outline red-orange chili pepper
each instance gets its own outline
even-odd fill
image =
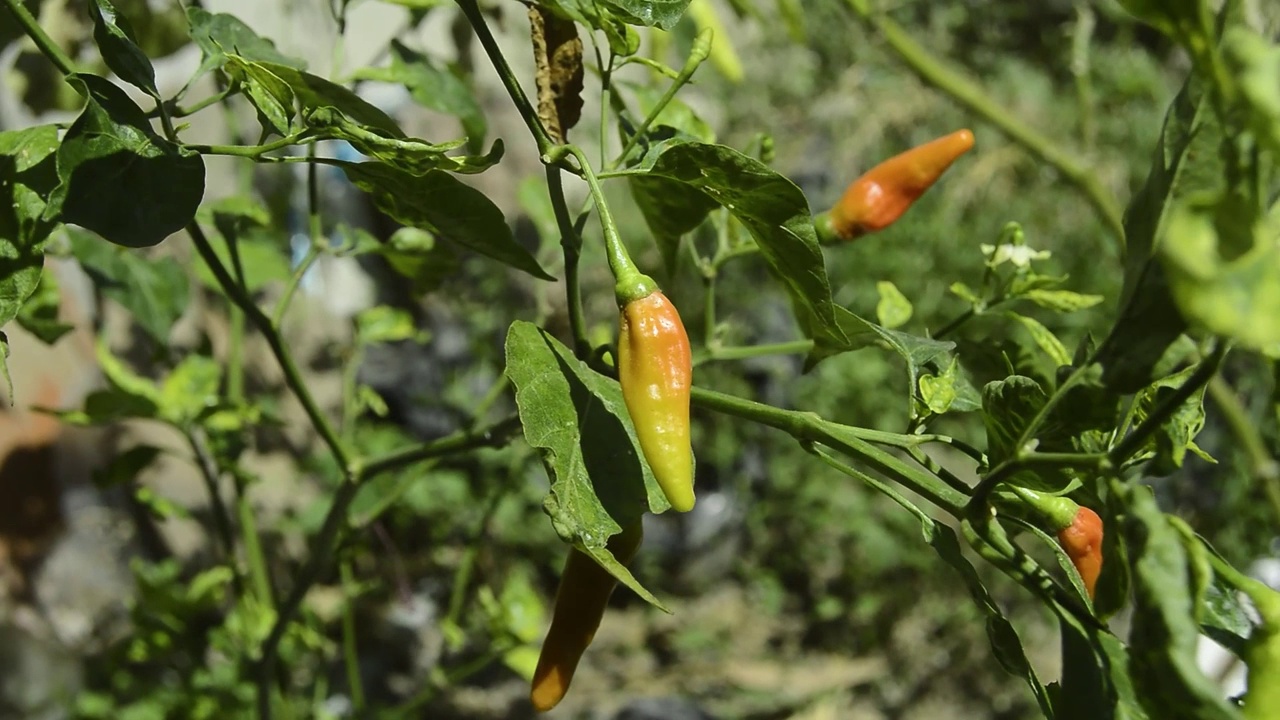
[[[1087,507],[1080,506],[1070,525],[1059,530],[1057,537],[1060,544],[1072,561],[1085,586],[1090,598],[1094,598],[1096,582],[1100,574],[1102,564],[1103,522],[1096,512]]]
[[[639,444],[655,478],[674,510],[685,513],[695,505],[692,450],[690,440],[690,403],[692,368],[691,348],[687,333],[676,308],[661,291],[655,290],[645,296],[625,302],[621,307],[618,352],[618,374],[624,399],[635,428]]]
[[[542,646],[532,682],[530,700],[538,712],[545,712],[556,706],[566,694],[583,653],[591,643],[602,620],[609,599],[616,585],[616,579],[589,556],[575,548],[571,548],[561,578],[554,607],[552,623]],[[618,561],[626,566],[633,559],[643,539],[642,524],[638,521],[610,539],[608,547]]]
[[[851,240],[864,234],[884,229],[899,219],[916,200],[938,180],[954,161],[973,147],[975,138],[970,130],[962,129],[906,151],[881,162],[849,185],[839,202],[826,213],[817,218],[819,232],[826,239]]]

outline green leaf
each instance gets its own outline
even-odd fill
[[[160,414],[163,418],[177,426],[184,427],[194,422],[203,414],[217,404],[219,386],[222,372],[221,365],[211,357],[193,354],[183,359],[168,376],[161,387],[159,401]]]
[[[301,69],[306,68],[306,63],[302,60],[281,54],[271,40],[262,38],[235,16],[224,13],[210,13],[199,7],[188,6],[186,11],[192,39],[201,48],[204,58],[196,77],[223,65],[226,60],[226,52],[231,52],[247,60],[255,62],[269,62]]]
[[[57,172],[60,182],[53,192],[44,214],[45,219],[78,224],[119,245],[136,248],[155,245],[190,222],[203,196],[205,177],[203,158],[155,134],[141,109],[117,86],[95,75],[78,74],[69,76],[67,81],[80,87],[89,99],[84,110],[66,133],[57,152]]]
[[[1111,388],[1127,393],[1135,392],[1153,379],[1152,369],[1169,345],[1186,329],[1186,322],[1175,309],[1165,272],[1165,265],[1153,257],[1169,212],[1179,199],[1196,192],[1220,189],[1226,170],[1218,150],[1224,136],[1212,110],[1208,95],[1194,76],[1183,87],[1168,109],[1146,181],[1132,198],[1124,216],[1127,257],[1120,303],[1121,315],[1099,350],[1099,360],[1105,368],[1104,379]]]
[[[337,114],[366,128],[372,129],[391,139],[404,138],[405,134],[387,114],[348,89],[331,81],[285,64],[265,61],[251,61],[257,66],[277,77],[291,88],[301,108],[305,111],[328,109],[336,110]]]
[[[438,67],[430,58],[407,47],[393,39],[391,43],[391,59],[389,79],[404,85],[416,103],[425,108],[453,116],[459,119],[468,138],[468,145],[472,152],[478,152],[482,149],[487,131],[487,122],[483,112],[466,80],[455,69]]]
[[[431,233],[417,228],[405,227],[395,231],[385,244],[380,244],[379,251],[393,270],[412,281],[413,292],[420,295],[437,289],[449,277],[455,274],[460,267],[460,259],[448,246],[439,242]]]
[[[108,68],[123,80],[154,97],[158,97],[155,81],[155,72],[149,59],[137,44],[136,36],[127,18],[119,13],[110,0],[93,0],[89,5],[89,11],[94,23],[94,40]]]
[[[1028,450],[1018,446],[1019,439],[1047,402],[1047,395],[1036,381],[1028,377],[1016,375],[989,383],[983,389],[984,424],[987,436],[987,453],[992,469]],[[1009,480],[1015,484],[1048,492],[1057,492],[1066,488],[1072,477],[1060,468],[1035,471],[1025,470],[1017,473]],[[1054,435],[1047,425],[1039,434],[1039,448],[1045,450],[1054,449],[1051,444],[1045,442],[1044,437]]]
[[[648,175],[679,182],[703,193],[730,211],[752,234],[773,271],[782,280],[790,295],[804,333],[815,340],[815,354],[809,362],[810,367],[821,358],[819,350],[828,353],[849,348],[849,340],[836,321],[836,313],[821,251],[805,197],[798,187],[760,162],[725,146],[689,142],[667,145],[654,159]]]
[[[680,241],[684,235],[700,226],[709,212],[719,206],[716,202],[700,191],[671,180],[659,177],[638,176],[629,178],[628,184],[633,198],[641,212],[664,260],[664,267],[669,275],[675,272],[679,254]]]
[[[1250,124],[1255,134],[1273,153],[1280,154],[1280,47],[1258,33],[1241,25],[1236,25],[1227,29],[1223,36],[1223,54],[1229,74],[1236,79],[1243,104],[1248,108]]]
[[[295,97],[291,87],[280,78],[262,65],[248,61],[236,55],[226,55],[224,69],[227,74],[242,85],[245,94],[258,112],[259,120],[264,130],[273,131],[282,136],[287,136],[292,129],[295,112]]]
[[[389,137],[375,129],[370,129],[352,120],[335,108],[321,108],[308,111],[305,118],[308,125],[321,136],[345,140],[360,152],[411,174],[420,175],[437,168],[465,174],[473,174],[482,172],[497,163],[505,152],[501,140],[496,140],[489,153],[479,156],[450,156],[446,154],[464,144],[462,140],[433,144],[412,138]]]
[[[416,327],[412,316],[407,310],[380,305],[361,312],[356,319],[358,343],[365,345],[380,343],[408,341],[425,342],[425,334]]]
[[[417,176],[383,163],[365,162],[357,164],[343,164],[342,168],[353,183],[373,196],[376,205],[393,218],[406,225],[429,231],[541,279],[554,280],[538,264],[530,252],[517,243],[500,210],[482,193],[462,183],[447,172],[436,170]]]
[[[1066,290],[1033,289],[1018,295],[1023,298],[1031,301],[1040,307],[1062,313],[1068,313],[1090,308],[1102,302],[1104,298],[1100,295],[1088,295]]]
[[[94,484],[100,488],[109,488],[129,484],[163,452],[160,448],[149,445],[138,445],[116,454],[111,458],[107,465],[94,471],[93,478]]]
[[[41,275],[36,293],[32,295],[17,317],[19,324],[46,344],[53,344],[75,327],[61,322],[58,319],[61,298],[56,276],[47,269]]]
[[[1222,689],[1201,672],[1196,663],[1196,651],[1199,635],[1187,556],[1179,533],[1159,509],[1149,487],[1132,486],[1127,489],[1128,510],[1122,529],[1129,549],[1134,588],[1134,611],[1129,641],[1133,664],[1133,678],[1146,709],[1155,717],[1171,720],[1240,720],[1241,714],[1222,697]]]
[[[57,222],[43,218],[47,207],[45,201],[57,184],[56,153],[59,144],[56,125],[43,125],[22,130],[0,132],[0,327],[13,320],[26,302],[36,291],[40,283],[44,244]]]
[[[137,251],[112,245],[89,233],[69,228],[68,234],[72,251],[101,293],[119,303],[131,313],[138,325],[161,346],[167,346],[170,329],[189,304],[189,287],[186,271],[178,261],[171,257],[159,258],[147,258]]]
[[[670,30],[681,18],[689,4],[689,0],[602,0],[603,4],[617,11],[619,18],[631,24],[636,24]]]
[[[617,382],[594,372],[546,332],[528,322],[513,322],[506,340],[507,374],[516,389],[516,401],[527,442],[541,452],[552,483],[543,505],[558,535],[593,557],[615,577],[653,605],[665,609],[606,549],[607,539],[638,520],[645,511],[662,512],[670,507],[645,463],[640,459],[636,437]]]
[[[931,413],[938,415],[944,414],[950,410],[957,400],[958,358],[953,357],[945,371],[941,375],[925,374],[921,375],[919,381],[919,388],[920,398]]]
[[[1206,423],[1203,401],[1207,386],[1202,386],[1193,393],[1154,434],[1137,459],[1153,459],[1153,472],[1162,475],[1170,473],[1181,466],[1188,450],[1194,448],[1194,439]],[[1196,372],[1197,366],[1190,366],[1179,372],[1159,380],[1138,394],[1134,415],[1135,422],[1142,422],[1167,397],[1183,385]]]
[[[1063,670],[1060,690],[1056,695],[1054,705],[1056,717],[1065,720],[1073,718],[1088,718],[1092,720],[1147,720],[1148,716],[1142,706],[1130,676],[1131,658],[1124,644],[1113,634],[1090,624],[1086,625],[1067,611],[1055,605],[1061,633]]]
[[[1072,357],[1065,347],[1051,331],[1041,323],[1033,318],[1027,317],[1014,312],[1005,312],[1006,315],[1022,324],[1032,337],[1038,347],[1047,354],[1056,366],[1071,365]]]
[[[1164,228],[1160,248],[1173,297],[1185,318],[1195,325],[1259,351],[1280,352],[1280,247],[1280,223],[1274,223],[1227,198],[1214,195],[1195,195],[1187,198],[1177,204]]]
[[[920,376],[929,367],[947,368],[952,364],[954,343],[925,338],[885,328],[864,319],[840,306],[836,306],[837,321],[849,339],[848,349],[856,349],[880,342],[897,354],[906,362],[909,386],[913,392],[920,386]],[[953,412],[966,412],[981,407],[980,395],[958,367],[949,383],[954,396],[947,407]]]
[[[907,323],[912,316],[913,308],[910,302],[891,281],[878,281],[876,285],[879,299],[876,309],[877,317],[880,325],[888,329],[894,329]]]
[[[983,584],[978,572],[963,554],[955,532],[952,528],[932,522],[925,530],[926,539],[944,561],[960,574],[974,601],[986,616],[987,635],[995,657],[1005,671],[1014,676],[1023,678],[1031,689],[1046,717],[1053,717],[1047,692],[1027,657],[1017,632]]]

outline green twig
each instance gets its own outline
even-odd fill
[[[22,28],[45,57],[49,59],[64,76],[76,73],[74,64],[69,57],[48,35],[26,8],[22,0],[3,0]]]
[[[819,443],[837,450],[866,464],[955,516],[959,517],[963,511],[967,497],[934,476],[873,445],[865,430],[829,422],[812,413],[781,409],[768,405],[700,388],[694,387],[692,391],[692,403],[698,407],[746,419],[787,432],[802,442]],[[876,437],[892,435],[891,433],[875,433]]]
[[[555,144],[544,127],[533,106],[521,87],[517,78],[503,55],[480,10],[476,0],[456,0],[459,7],[469,22],[517,109],[536,141],[540,154],[546,154]]]
[[[561,168],[548,164],[545,169],[550,198],[561,239],[566,289],[566,301],[575,354],[580,359],[584,359],[592,352],[587,336],[585,318],[581,295],[581,284],[579,268],[582,248],[582,239],[570,217],[562,181]]]
[[[1280,465],[1268,450],[1255,422],[1231,387],[1219,376],[1214,376],[1208,383],[1207,390],[1230,430],[1239,443],[1247,459],[1250,474],[1263,488],[1278,523],[1280,523]]]
[[[344,597],[342,621],[344,663],[352,702],[352,709],[356,717],[362,717],[365,706],[365,701],[362,678],[359,662],[355,616],[355,602],[358,590],[349,559],[344,559],[339,563],[340,579]]]
[[[184,429],[184,434],[202,477],[210,500],[210,508],[217,537],[224,553],[228,565],[233,571],[234,584],[238,593],[243,591],[243,580],[235,562],[236,547],[230,513],[221,495],[219,486],[220,472],[202,434],[198,435],[193,431]]]
[[[293,271],[279,300],[272,314],[272,323],[278,327],[281,325],[291,303],[304,277],[320,256],[322,252],[321,246],[313,241],[297,268]]]
[[[608,169],[613,169],[625,162],[626,158],[644,136],[648,129],[684,85],[688,83],[698,68],[710,54],[711,34],[709,30],[703,29],[696,38],[691,52],[679,74],[641,123],[630,136],[615,162],[610,165]]]

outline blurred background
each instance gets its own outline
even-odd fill
[[[186,352],[226,353],[227,309],[179,236],[134,262],[100,254],[70,232],[62,242],[91,272],[66,258],[50,259],[63,319],[77,328],[52,346],[9,326],[14,397],[0,429],[0,718],[251,717],[253,682],[244,650],[266,631],[226,604],[208,493],[191,446],[163,425],[135,421],[93,430],[60,425],[26,407],[78,408],[100,382],[95,335],[140,372],[160,377]],[[1027,688],[993,661],[982,615],[953,571],[922,541],[918,523],[894,504],[816,462],[784,434],[716,415],[694,413],[700,505],[687,517],[653,517],[634,573],[676,612],[669,617],[620,590],[565,702],[546,717],[608,720],[1038,718]],[[1110,329],[1122,275],[1114,238],[1083,195],[1050,168],[922,81],[838,0],[696,0],[723,23],[717,61],[704,65],[681,97],[722,143],[742,149],[772,137],[775,168],[797,182],[815,210],[829,207],[850,181],[882,159],[963,126],[974,130],[977,145],[893,228],[825,252],[836,302],[874,318],[880,281],[891,281],[914,305],[904,331],[924,336],[968,309],[949,287],[982,282],[982,243],[994,244],[1007,221],[1020,222],[1030,246],[1053,252],[1041,271],[1068,276],[1067,289],[1105,296],[1103,304],[1069,315],[1033,312],[1071,348]],[[378,478],[358,498],[337,573],[324,577],[306,600],[302,628],[281,648],[284,667],[312,696],[298,699],[301,717],[352,717],[353,701],[339,646],[343,622],[353,624],[368,717],[531,718],[526,686],[565,552],[540,507],[548,480],[536,454],[519,439],[507,447]],[[319,402],[371,454],[505,417],[515,408],[502,377],[502,340],[513,319],[534,320],[566,337],[563,285],[538,282],[460,251],[416,284],[370,260],[326,255],[307,276],[284,328]],[[1001,107],[1088,164],[1122,206],[1145,177],[1164,112],[1189,64],[1162,36],[1130,22],[1111,0],[901,2],[891,14],[920,44],[960,65]],[[231,13],[317,74],[350,83],[415,136],[438,142],[483,130],[507,145],[501,165],[465,180],[488,193],[553,275],[560,251],[536,148],[453,4],[422,1],[206,0],[207,11]],[[254,516],[278,578],[297,568],[339,478],[258,337],[246,342],[246,393],[267,410],[239,455]],[[901,432],[907,425],[907,376],[897,357],[873,348],[834,357],[803,375],[800,355],[700,364],[697,384],[869,428]],[[1168,503],[1239,567],[1278,553],[1274,532],[1212,408],[1199,443],[1219,464],[1192,459],[1175,475],[1153,481]],[[258,202],[268,220],[241,240],[254,291],[273,303],[307,244],[305,170],[210,157],[205,203]],[[5,15],[0,15],[0,130],[74,118],[79,101]],[[718,278],[719,331],[737,344],[777,343],[799,337],[787,299],[757,257],[732,262]],[[117,0],[155,64],[162,94],[178,91],[201,63],[180,6],[170,0]],[[1014,369],[1041,378],[1055,370],[1032,341],[989,317],[967,324],[953,338],[978,385]],[[688,255],[668,274],[625,185],[606,185],[631,251],[667,287],[695,339],[704,337],[702,279]],[[477,107],[467,128],[424,89],[376,79],[393,37],[464,79]],[[318,171],[324,232],[336,243],[397,231],[340,172]],[[994,596],[1012,617],[1043,680],[1056,678],[1059,651],[1053,619],[1010,581],[978,564]],[[27,2],[48,32],[84,66],[102,72],[82,0]],[[595,221],[588,223],[583,292],[593,341],[609,341],[617,317]],[[251,107],[240,101],[184,119],[187,142],[252,144],[259,132]],[[504,52],[528,89],[534,73],[525,6],[505,0],[485,6]],[[1274,441],[1273,377],[1263,362],[1234,357],[1226,372]],[[642,29],[642,53],[679,68],[696,28],[689,17],[662,40]],[[583,119],[569,137],[597,154],[600,93],[589,69]],[[666,85],[635,65],[617,78],[628,103]],[[981,417],[949,416],[935,429],[983,445]],[[377,306],[412,320],[412,332],[377,334]],[[138,446],[161,450],[129,471],[119,460]],[[218,91],[208,74],[187,93],[187,105]],[[689,241],[707,253],[715,234],[705,226]],[[1262,1],[1253,8],[1276,28],[1280,10]],[[152,288],[145,304],[120,278]],[[359,386],[361,402],[344,404],[344,388]],[[937,459],[963,474],[968,466],[943,454]],[[586,191],[570,178],[571,207]]]

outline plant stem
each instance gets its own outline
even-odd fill
[[[1258,431],[1256,423],[1232,388],[1219,376],[1214,376],[1208,383],[1207,390],[1242,449],[1247,459],[1250,475],[1262,486],[1278,522],[1280,524],[1280,465],[1272,456]]]
[[[608,168],[612,170],[624,163],[627,157],[654,122],[683,86],[688,83],[698,68],[708,56],[706,50],[698,51],[700,42],[709,49],[710,37],[702,37],[709,32],[704,29],[695,42],[695,51],[691,52],[679,74],[667,89],[645,118],[630,136],[617,158]]]
[[[356,631],[355,614],[356,583],[349,559],[343,559],[339,564],[340,580],[344,598],[342,622],[344,662],[352,703],[352,708],[356,717],[362,716],[365,708],[365,699],[359,663]]]
[[[761,345],[724,347],[709,347],[709,359],[718,361],[739,360],[772,355],[795,354],[805,354],[812,350],[814,344],[812,340],[806,339]]]
[[[219,145],[185,144],[186,148],[197,153],[209,155],[222,155],[257,159],[269,152],[291,146],[312,143],[315,138],[310,138],[303,134],[295,134],[262,145]],[[311,157],[312,162],[319,160]]]
[[[918,507],[899,493],[891,486],[857,469],[835,457],[828,451],[817,445],[809,445],[807,449],[827,464],[840,472],[860,481],[877,490],[914,515],[924,524],[929,524],[934,521]]]
[[[460,620],[475,563],[481,544],[481,540],[487,536],[488,526],[504,494],[498,491],[493,491],[485,505],[475,533],[464,554],[454,575],[448,608],[443,624],[457,626]]]
[[[458,5],[472,27],[474,31],[517,109],[535,139],[540,154],[546,154],[555,144],[550,137],[512,70],[502,53],[483,16],[476,0],[456,0]]]
[[[749,420],[787,432],[802,442],[823,444],[865,463],[955,516],[959,517],[965,505],[965,496],[934,476],[909,464],[890,453],[872,445],[865,430],[829,422],[812,413],[782,409],[694,386],[692,390],[692,403],[699,407]],[[871,431],[876,437],[889,436],[894,434]]]
[[[580,360],[590,356],[591,348],[587,337],[584,310],[581,297],[581,284],[579,268],[583,241],[570,217],[562,181],[561,168],[548,164],[545,169],[550,199],[561,236],[561,244],[564,260],[564,269],[566,288],[566,301],[575,354]]]
[[[66,53],[52,40],[26,8],[22,0],[3,0],[25,32],[45,57],[49,59],[64,76],[76,73],[74,64]]]
[[[313,242],[297,267],[291,275],[282,295],[278,301],[272,315],[272,323],[278,327],[282,324],[284,318],[302,280],[321,254],[321,247]]]
[[[1007,136],[1050,165],[1083,192],[1114,236],[1122,258],[1124,253],[1124,230],[1122,213],[1114,198],[1102,185],[1087,164],[1078,161],[1055,140],[1047,137],[1022,122],[1006,109],[997,105],[979,85],[965,77],[919,44],[899,25],[882,13],[872,11],[867,0],[847,0],[855,13],[880,34],[906,64],[924,80],[946,93],[963,105],[995,126]]]
[[[482,429],[459,432],[425,444],[397,451],[361,462],[358,470],[359,480],[366,481],[384,473],[392,471],[430,459],[480,448],[502,446],[521,428],[518,415],[512,415]]]
[[[603,231],[609,265],[615,277],[621,282],[627,277],[638,274],[635,264],[622,241],[600,185],[583,151],[575,145],[564,145],[564,150],[576,158],[584,178],[588,184],[591,195],[594,200]]]
[[[969,505],[969,513],[974,514],[982,512],[992,492],[1001,484],[1020,472],[1040,467],[1049,468],[1074,467],[1092,468],[1105,472],[1109,463],[1108,455],[1100,453],[1044,453],[1028,452],[1016,456],[1005,461],[992,470],[974,489]]]
[[[185,430],[184,433],[204,482],[210,501],[210,508],[217,537],[222,547],[228,567],[232,568],[235,588],[238,593],[243,591],[243,580],[235,561],[236,548],[230,513],[221,495],[219,485],[220,472],[202,435],[197,435],[193,430]]]

